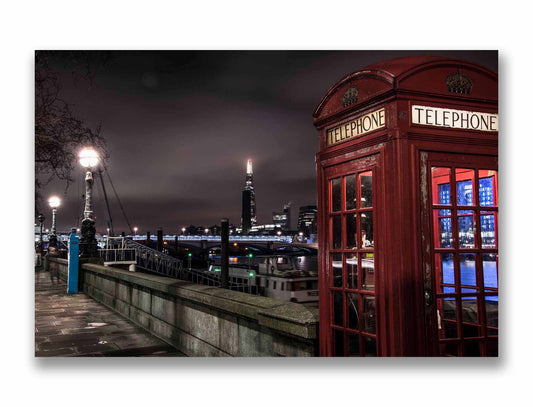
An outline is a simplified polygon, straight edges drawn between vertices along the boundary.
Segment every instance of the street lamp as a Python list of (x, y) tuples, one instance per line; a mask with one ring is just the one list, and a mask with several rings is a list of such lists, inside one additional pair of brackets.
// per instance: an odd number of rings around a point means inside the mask
[(182, 234), (183, 235), (184, 235), (186, 230), (185, 226), (184, 228), (183, 226), (181, 230)]
[(52, 223), (51, 232), (49, 238), (49, 246), (56, 247), (57, 247), (56, 223), (56, 218), (57, 208), (58, 208), (60, 204), (60, 200), (57, 196), (52, 196), (48, 201), (49, 204), (52, 209)]
[(138, 229), (139, 228), (135, 227), (133, 228), (134, 232), (134, 236), (136, 236)]
[(79, 154), (80, 163), (86, 170), (86, 174), (85, 178), (86, 186), (84, 218), (82, 222), (80, 244), (80, 257), (90, 258), (91, 257), (97, 257), (97, 244), (95, 236), (96, 233), (94, 217), (92, 207), (92, 187), (94, 182), (93, 179), (93, 169), (98, 165), (99, 159), (98, 153), (94, 150), (90, 148), (84, 148)]
[(206, 235), (208, 234), (209, 230), (207, 227), (204, 231)]

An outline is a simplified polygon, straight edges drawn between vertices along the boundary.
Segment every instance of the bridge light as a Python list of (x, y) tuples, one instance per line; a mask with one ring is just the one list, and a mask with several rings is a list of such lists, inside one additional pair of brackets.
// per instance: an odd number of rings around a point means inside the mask
[(249, 277), (254, 277), (254, 273), (252, 272), (250, 272), (249, 275)]
[(254, 257), (253, 256), (253, 253), (249, 253), (248, 256), (250, 258)]

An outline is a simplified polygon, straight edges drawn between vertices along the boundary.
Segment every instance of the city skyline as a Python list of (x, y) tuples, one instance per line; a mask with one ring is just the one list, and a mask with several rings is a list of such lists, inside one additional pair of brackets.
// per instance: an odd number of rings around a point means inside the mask
[[(110, 63), (96, 69), (92, 83), (74, 79), (66, 70), (59, 75), (63, 85), (62, 97), (71, 105), (75, 114), (93, 128), (101, 124), (110, 155), (106, 164), (131, 225), (139, 228), (139, 233), (161, 227), (169, 234), (191, 224), (210, 226), (227, 217), (233, 225), (240, 225), (242, 188), (245, 180), (247, 160), (253, 159), (258, 224), (270, 223), (274, 212), (280, 211), (286, 202), (293, 202), (293, 211), (302, 206), (316, 205), (316, 179), (315, 156), (318, 150), (318, 134), (312, 124), (312, 113), (322, 97), (337, 80), (351, 72), (378, 61), (404, 56), (426, 54), (459, 58), (480, 63), (497, 72), (497, 51), (338, 51), (316, 52), (301, 51), (193, 52), (130, 52), (112, 52)], [(50, 222), (51, 212), (45, 201), (54, 194), (62, 200), (57, 217), (59, 231), (75, 226), (82, 213), (83, 172), (79, 165), (73, 174), (75, 181), (64, 195), (64, 184), (54, 181), (44, 189), (40, 209)], [(112, 191), (107, 185), (115, 233), (130, 231)], [(105, 208), (101, 188), (97, 186), (95, 192), (95, 211), (97, 232), (106, 231)]]

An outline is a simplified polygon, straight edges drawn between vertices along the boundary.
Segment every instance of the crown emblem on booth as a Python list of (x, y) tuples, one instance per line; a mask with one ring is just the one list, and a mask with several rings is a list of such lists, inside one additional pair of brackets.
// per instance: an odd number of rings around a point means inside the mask
[(448, 87), (449, 92), (453, 93), (466, 94), (470, 94), (472, 89), (472, 82), (470, 78), (466, 75), (461, 73), (458, 68), (458, 71), (451, 74), (446, 78), (446, 84)]
[(354, 85), (349, 84), (351, 85), (347, 88), (342, 97), (343, 107), (345, 107), (356, 103), (358, 99), (358, 92), (359, 94), (358, 88)]

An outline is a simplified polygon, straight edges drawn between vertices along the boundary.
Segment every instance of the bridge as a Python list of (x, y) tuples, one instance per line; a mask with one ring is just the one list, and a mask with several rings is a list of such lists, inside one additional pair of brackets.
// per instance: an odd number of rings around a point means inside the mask
[[(229, 235), (229, 242), (265, 242), (288, 243), (295, 243), (293, 237), (288, 235), (275, 236), (267, 235)], [(220, 242), (221, 238), (220, 235), (183, 235), (179, 234), (171, 235), (167, 234), (162, 236), (164, 241), (195, 242), (205, 241), (212, 242)], [(126, 234), (122, 237), (135, 241), (147, 241), (148, 237), (146, 234)], [(70, 232), (58, 232), (57, 237), (60, 242), (68, 242)], [(111, 237), (117, 237), (115, 236), (103, 235), (97, 234), (96, 237), (100, 243)], [(49, 233), (43, 233), (43, 242), (49, 242)], [(157, 235), (150, 234), (150, 241), (157, 241)], [(35, 242), (38, 242), (40, 238), (39, 233), (35, 233)]]

